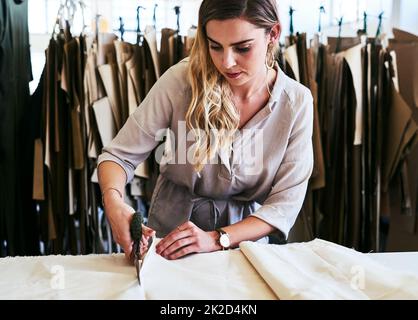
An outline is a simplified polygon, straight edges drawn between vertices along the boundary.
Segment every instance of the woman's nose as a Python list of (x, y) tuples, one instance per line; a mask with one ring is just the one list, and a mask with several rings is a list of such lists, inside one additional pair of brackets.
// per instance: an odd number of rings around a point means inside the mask
[(233, 50), (226, 50), (224, 51), (223, 60), (223, 66), (225, 69), (229, 69), (236, 65), (236, 63), (234, 55), (232, 51)]

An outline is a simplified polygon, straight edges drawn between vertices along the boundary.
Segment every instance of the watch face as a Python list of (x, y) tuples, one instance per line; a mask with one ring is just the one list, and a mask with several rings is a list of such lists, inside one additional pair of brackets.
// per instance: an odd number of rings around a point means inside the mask
[(230, 240), (228, 236), (229, 235), (223, 234), (222, 234), (219, 240), (221, 245), (223, 246), (221, 247), (228, 248), (230, 245)]

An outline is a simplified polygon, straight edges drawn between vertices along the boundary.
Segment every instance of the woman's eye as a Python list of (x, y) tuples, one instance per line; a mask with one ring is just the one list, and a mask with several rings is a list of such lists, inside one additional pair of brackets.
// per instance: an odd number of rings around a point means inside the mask
[(215, 51), (220, 51), (222, 48), (218, 46), (210, 46), (210, 50), (211, 49)]
[(246, 53), (250, 51), (250, 47), (241, 47), (243, 48), (237, 47), (236, 50), (237, 52), (242, 53)]

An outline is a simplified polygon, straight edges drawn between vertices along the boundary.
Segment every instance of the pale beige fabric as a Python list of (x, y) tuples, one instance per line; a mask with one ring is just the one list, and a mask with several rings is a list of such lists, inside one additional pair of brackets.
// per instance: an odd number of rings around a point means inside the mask
[(119, 88), (118, 73), (118, 69), (116, 64), (107, 64), (99, 67), (98, 69), (103, 83), (109, 100), (111, 105), (116, 126), (118, 130), (122, 127), (123, 122), (122, 121), (123, 114), (122, 113), (121, 102), (121, 98)]
[(116, 127), (111, 105), (108, 97), (105, 97), (93, 103), (93, 109), (96, 121), (102, 144), (105, 146), (109, 144), (115, 136), (117, 131), (116, 132)]
[(81, 300), (122, 299), (144, 299), (142, 288), (138, 284), (134, 267), (126, 261), (123, 254), (116, 255), (63, 256), (18, 257), (14, 258), (0, 258), (0, 299), (50, 300), (73, 299)]
[(126, 65), (128, 76), (127, 82), (128, 86), (128, 96), (129, 114), (132, 114), (136, 109), (143, 99), (141, 87), (141, 75), (144, 71), (141, 67), (141, 51), (139, 46), (134, 46), (134, 53), (131, 59), (126, 62)]
[(90, 158), (97, 158), (99, 154), (98, 149), (93, 123), (93, 119), (91, 117), (91, 108), (93, 103), (103, 97), (98, 95), (102, 91), (104, 95), (104, 90), (99, 90), (102, 85), (98, 76), (97, 69), (97, 44), (93, 43), (92, 37), (87, 37), (86, 39), (87, 47), (87, 54), (83, 84), (84, 88), (84, 114), (86, 121), (86, 132), (87, 136), (88, 156)]
[[(211, 230), (238, 222), (251, 214), (275, 226), (285, 238), (294, 223), (302, 205), (313, 164), (312, 138), (313, 116), (312, 97), (308, 89), (285, 75), (277, 66), (278, 74), (270, 100), (242, 129), (239, 133), (246, 133), (234, 141), (231, 155), (224, 151), (219, 153), (216, 164), (207, 164), (199, 175), (195, 172), (191, 163), (179, 164), (184, 148), (188, 149), (194, 142), (186, 140), (186, 136), (180, 134), (191, 97), (190, 88), (187, 79), (188, 60), (186, 59), (168, 70), (157, 82), (138, 108), (128, 119), (126, 123), (116, 137), (104, 150), (98, 161), (99, 165), (104, 161), (112, 161), (117, 163), (125, 170), (128, 182), (133, 178), (135, 168), (147, 158), (160, 142), (158, 135), (170, 128), (173, 133), (174, 148), (167, 148), (166, 156), (160, 166), (160, 174), (154, 192), (150, 209), (149, 225), (157, 231), (157, 236), (162, 237), (184, 222), (190, 220), (204, 230)], [(246, 151), (245, 147), (255, 150), (256, 159), (252, 163), (249, 154), (241, 154)], [(262, 141), (249, 138), (262, 132)], [(169, 159), (171, 153), (175, 158)]]
[(126, 64), (127, 60), (128, 61), (133, 57), (134, 53), (134, 45), (124, 42), (117, 40), (114, 41), (117, 62), (118, 72), (118, 79), (120, 99), (121, 104), (120, 108), (122, 123), (124, 123), (129, 115), (128, 92), (128, 84), (127, 82), (128, 78), (128, 74)]
[(161, 74), (160, 69), (159, 58), (156, 39), (156, 31), (154, 27), (152, 26), (147, 26), (145, 30), (144, 37), (148, 44), (154, 67), (155, 74), (155, 78), (158, 80)]
[(149, 300), (160, 299), (183, 299), (195, 300), (208, 299), (223, 299), (268, 300), (277, 299), (277, 297), (244, 256), (239, 250), (233, 250), (191, 255), (178, 260), (168, 260), (156, 254), (155, 246), (161, 239), (156, 239), (153, 243), (145, 258), (141, 271), (141, 284), (145, 293), (145, 299)]
[(361, 53), (363, 45), (360, 44), (343, 52), (344, 57), (349, 65), (350, 70), (352, 74), (353, 83), (356, 95), (356, 122), (354, 140), (354, 145), (361, 145), (363, 137), (363, 127), (362, 123), (363, 119), (363, 108), (362, 104), (363, 98), (363, 93), (362, 86), (363, 86)]
[(295, 44), (285, 49), (284, 56), (286, 60), (289, 64), (297, 80), (299, 83), (300, 79), (299, 65), (298, 61), (297, 48), (296, 44)]
[(280, 299), (393, 299), (418, 299), (418, 275), (389, 268), (373, 260), (370, 256), (324, 240), (316, 239), (314, 241), (303, 243), (295, 243), (284, 245), (266, 245), (250, 242), (244, 242), (240, 244), (240, 249)]
[[(144, 265), (141, 271), (142, 286), (138, 285), (135, 268), (126, 261), (123, 254), (75, 256), (52, 256), (0, 258), (0, 299), (167, 299), (278, 299), (274, 292), (278, 290), (271, 281), (271, 274), (300, 289), (307, 288), (297, 297), (311, 299), (314, 290), (310, 287), (314, 283), (316, 292), (313, 299), (330, 298), (330, 282), (343, 273), (343, 267), (349, 260), (349, 265), (355, 265), (353, 276), (366, 261), (366, 277), (371, 272), (373, 278), (366, 280), (366, 288), (372, 283), (380, 282), (381, 271), (385, 272), (384, 283), (396, 284), (401, 277), (407, 281), (400, 291), (394, 291), (393, 294), (412, 289), (418, 275), (418, 252), (398, 253), (361, 254), (327, 244), (325, 250), (320, 243), (314, 248), (315, 242), (304, 244), (293, 244), (280, 247), (287, 253), (283, 255), (273, 250), (273, 259), (263, 257), (262, 264), (266, 269), (272, 263), (270, 276), (257, 265), (257, 256), (244, 255), (242, 249), (191, 255), (182, 259), (169, 261), (155, 254), (155, 246), (157, 239), (144, 261)], [(381, 284), (376, 290), (375, 297), (380, 298), (387, 288)], [(314, 262), (306, 260), (307, 255), (315, 257)], [(262, 248), (262, 252), (266, 248), (274, 248), (273, 244)], [(279, 257), (286, 263), (276, 263)], [(279, 294), (284, 300), (285, 296), (280, 290)], [(293, 278), (297, 272), (297, 280)]]

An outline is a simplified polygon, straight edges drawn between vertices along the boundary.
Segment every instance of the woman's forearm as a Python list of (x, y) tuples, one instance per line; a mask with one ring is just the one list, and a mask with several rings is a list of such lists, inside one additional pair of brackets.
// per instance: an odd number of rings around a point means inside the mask
[(126, 183), (126, 174), (124, 170), (121, 166), (114, 162), (110, 161), (104, 161), (99, 165), (98, 170), (98, 177), (99, 183), (103, 197), (104, 204), (106, 204), (106, 201), (111, 198), (113, 199), (116, 196), (123, 199), (124, 197), (124, 191)]
[(231, 243), (231, 247), (237, 247), (240, 242), (248, 240), (255, 241), (260, 239), (266, 236), (276, 230), (276, 228), (264, 221), (256, 217), (250, 216), (235, 224), (221, 228), (228, 233)]
[[(111, 227), (113, 239), (122, 247), (127, 259), (130, 259), (132, 248), (132, 240), (130, 234), (130, 224), (135, 210), (124, 202), (124, 191), (127, 179), (127, 176), (124, 169), (116, 163), (111, 161), (103, 161), (98, 168), (98, 176), (103, 198), (103, 202), (106, 215)], [(147, 235), (150, 236), (153, 230), (147, 228)]]

